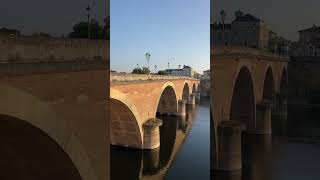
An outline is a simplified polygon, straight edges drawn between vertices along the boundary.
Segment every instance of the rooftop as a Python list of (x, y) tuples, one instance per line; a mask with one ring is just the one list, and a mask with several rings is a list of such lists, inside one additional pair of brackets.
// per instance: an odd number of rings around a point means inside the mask
[(315, 25), (312, 26), (312, 27), (298, 31), (299, 32), (320, 32), (320, 27), (319, 27)]
[(236, 17), (234, 21), (232, 22), (244, 22), (253, 21), (257, 21), (257, 22), (261, 21), (260, 19), (248, 13), (248, 14), (237, 16)]

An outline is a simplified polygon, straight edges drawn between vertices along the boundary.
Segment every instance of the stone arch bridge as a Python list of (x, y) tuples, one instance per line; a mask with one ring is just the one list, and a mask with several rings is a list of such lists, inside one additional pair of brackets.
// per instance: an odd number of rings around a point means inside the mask
[(106, 100), (109, 93), (108, 83), (109, 53), (108, 41), (100, 40), (57, 38), (0, 36), (0, 137), (1, 141), (0, 145), (2, 176), (6, 179), (16, 179), (35, 180), (39, 179), (102, 180), (107, 179), (108, 169), (106, 160), (110, 151), (105, 144), (108, 140), (109, 132), (107, 121), (107, 114), (108, 108)]
[(196, 79), (185, 77), (166, 76), (154, 75), (144, 75), (122, 74), (115, 73), (110, 75), (111, 79), (110, 95), (111, 119), (110, 132), (111, 130), (111, 144), (121, 146), (142, 149), (153, 149), (160, 146), (159, 135), (158, 129), (162, 122), (156, 122), (150, 123), (150, 119), (154, 119), (157, 113), (172, 115), (185, 115), (186, 104), (195, 104), (198, 94), (198, 89), (200, 81)]
[(211, 50), (211, 116), (211, 138), (212, 168), (220, 170), (236, 170), (241, 169), (241, 132), (245, 132), (249, 134), (272, 134), (271, 115), (286, 115), (286, 101), (288, 82), (287, 68), (288, 58), (271, 54), (254, 49), (239, 47), (216, 47)]

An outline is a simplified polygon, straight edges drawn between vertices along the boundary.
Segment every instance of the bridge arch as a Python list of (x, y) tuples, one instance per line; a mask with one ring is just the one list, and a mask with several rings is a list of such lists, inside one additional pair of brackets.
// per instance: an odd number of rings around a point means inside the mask
[(112, 89), (110, 91), (110, 107), (111, 121), (110, 136), (111, 134), (111, 144), (116, 145), (127, 147), (142, 149), (143, 145), (142, 139), (143, 141), (142, 123), (137, 110), (134, 104), (129, 101), (126, 95), (116, 90)]
[(193, 83), (192, 89), (192, 93), (196, 93), (197, 90), (196, 83)]
[(231, 101), (230, 112), (230, 120), (243, 122), (242, 123), (246, 126), (247, 129), (251, 129), (255, 127), (255, 100), (253, 82), (252, 77), (250, 71), (247, 67), (248, 66), (242, 66), (240, 69), (236, 79), (235, 82), (233, 89), (233, 93)]
[[(279, 84), (280, 89), (279, 91), (279, 95), (277, 99), (277, 104), (280, 108), (281, 105), (285, 105), (285, 107), (287, 103), (288, 89), (288, 77), (287, 70), (284, 66), (281, 73), (280, 86)], [(285, 111), (287, 110), (282, 110)]]
[(76, 167), (72, 161), (62, 148), (46, 133), (37, 127), (24, 120), (19, 119), (8, 115), (0, 114), (0, 142), (1, 140), (0, 148), (1, 158), (0, 165), (2, 168), (1, 177), (5, 179), (19, 179), (22, 177), (27, 180), (36, 179), (61, 179), (80, 180), (82, 179)]
[(275, 81), (274, 74), (272, 69), (271, 66), (269, 66), (266, 71), (265, 76), (263, 83), (262, 98), (262, 100), (263, 102), (274, 103), (276, 94), (276, 90), (275, 85), (276, 87)]
[(288, 91), (287, 93), (288, 89), (288, 78), (287, 69), (284, 67), (283, 67), (281, 75), (280, 86), (279, 85), (280, 89), (280, 94), (285, 95), (287, 95)]
[(169, 84), (166, 83), (163, 90), (160, 95), (157, 106), (156, 112), (163, 114), (170, 114), (168, 115), (176, 114), (177, 112), (177, 105), (178, 99), (173, 84), (169, 83)]
[(91, 164), (91, 162), (86, 150), (81, 143), (77, 137), (71, 131), (66, 125), (64, 121), (54, 112), (48, 104), (42, 101), (34, 96), (23, 90), (18, 89), (10, 86), (4, 85), (0, 85), (0, 114), (7, 119), (15, 121), (16, 120), (20, 120), (24, 122), (28, 125), (32, 125), (34, 129), (38, 129), (45, 133), (60, 146), (60, 147), (68, 156), (71, 160), (78, 171), (80, 175), (83, 180), (88, 180), (90, 179), (97, 180), (96, 172), (94, 170)]
[(188, 103), (189, 99), (190, 92), (189, 89), (190, 91), (189, 84), (188, 83), (184, 83), (183, 89), (182, 92), (182, 100), (187, 101)]

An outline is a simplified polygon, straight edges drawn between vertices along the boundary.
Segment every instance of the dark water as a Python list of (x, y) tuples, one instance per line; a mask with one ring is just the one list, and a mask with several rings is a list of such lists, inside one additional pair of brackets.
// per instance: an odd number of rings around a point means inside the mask
[(159, 116), (157, 117), (163, 120), (163, 124), (160, 128), (160, 148), (150, 151), (142, 151), (111, 146), (111, 180), (133, 180), (144, 179), (148, 180), (177, 179), (191, 180), (198, 179), (210, 179), (210, 169), (209, 165), (210, 149), (209, 141), (210, 131), (210, 125), (209, 102), (202, 102), (195, 106), (187, 106), (187, 117), (171, 116)]
[(234, 180), (316, 180), (320, 179), (320, 108), (300, 106), (288, 106), (288, 118), (273, 117), (272, 120), (273, 135), (243, 135), (242, 140), (242, 149), (243, 167), (242, 171), (230, 173), (221, 173), (213, 172), (213, 176), (212, 179), (223, 180), (231, 179)]

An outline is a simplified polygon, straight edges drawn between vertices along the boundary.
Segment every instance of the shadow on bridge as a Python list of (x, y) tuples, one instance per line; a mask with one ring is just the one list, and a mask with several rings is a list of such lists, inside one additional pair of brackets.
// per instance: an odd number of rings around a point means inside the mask
[(38, 128), (22, 120), (6, 115), (0, 115), (0, 141), (2, 142), (0, 145), (0, 154), (1, 158), (0, 165), (1, 172), (0, 179), (5, 180), (21, 179), (28, 180), (42, 179), (53, 180), (61, 179), (76, 180), (81, 180), (80, 174), (72, 161), (60, 146), (50, 137), (44, 132)]

